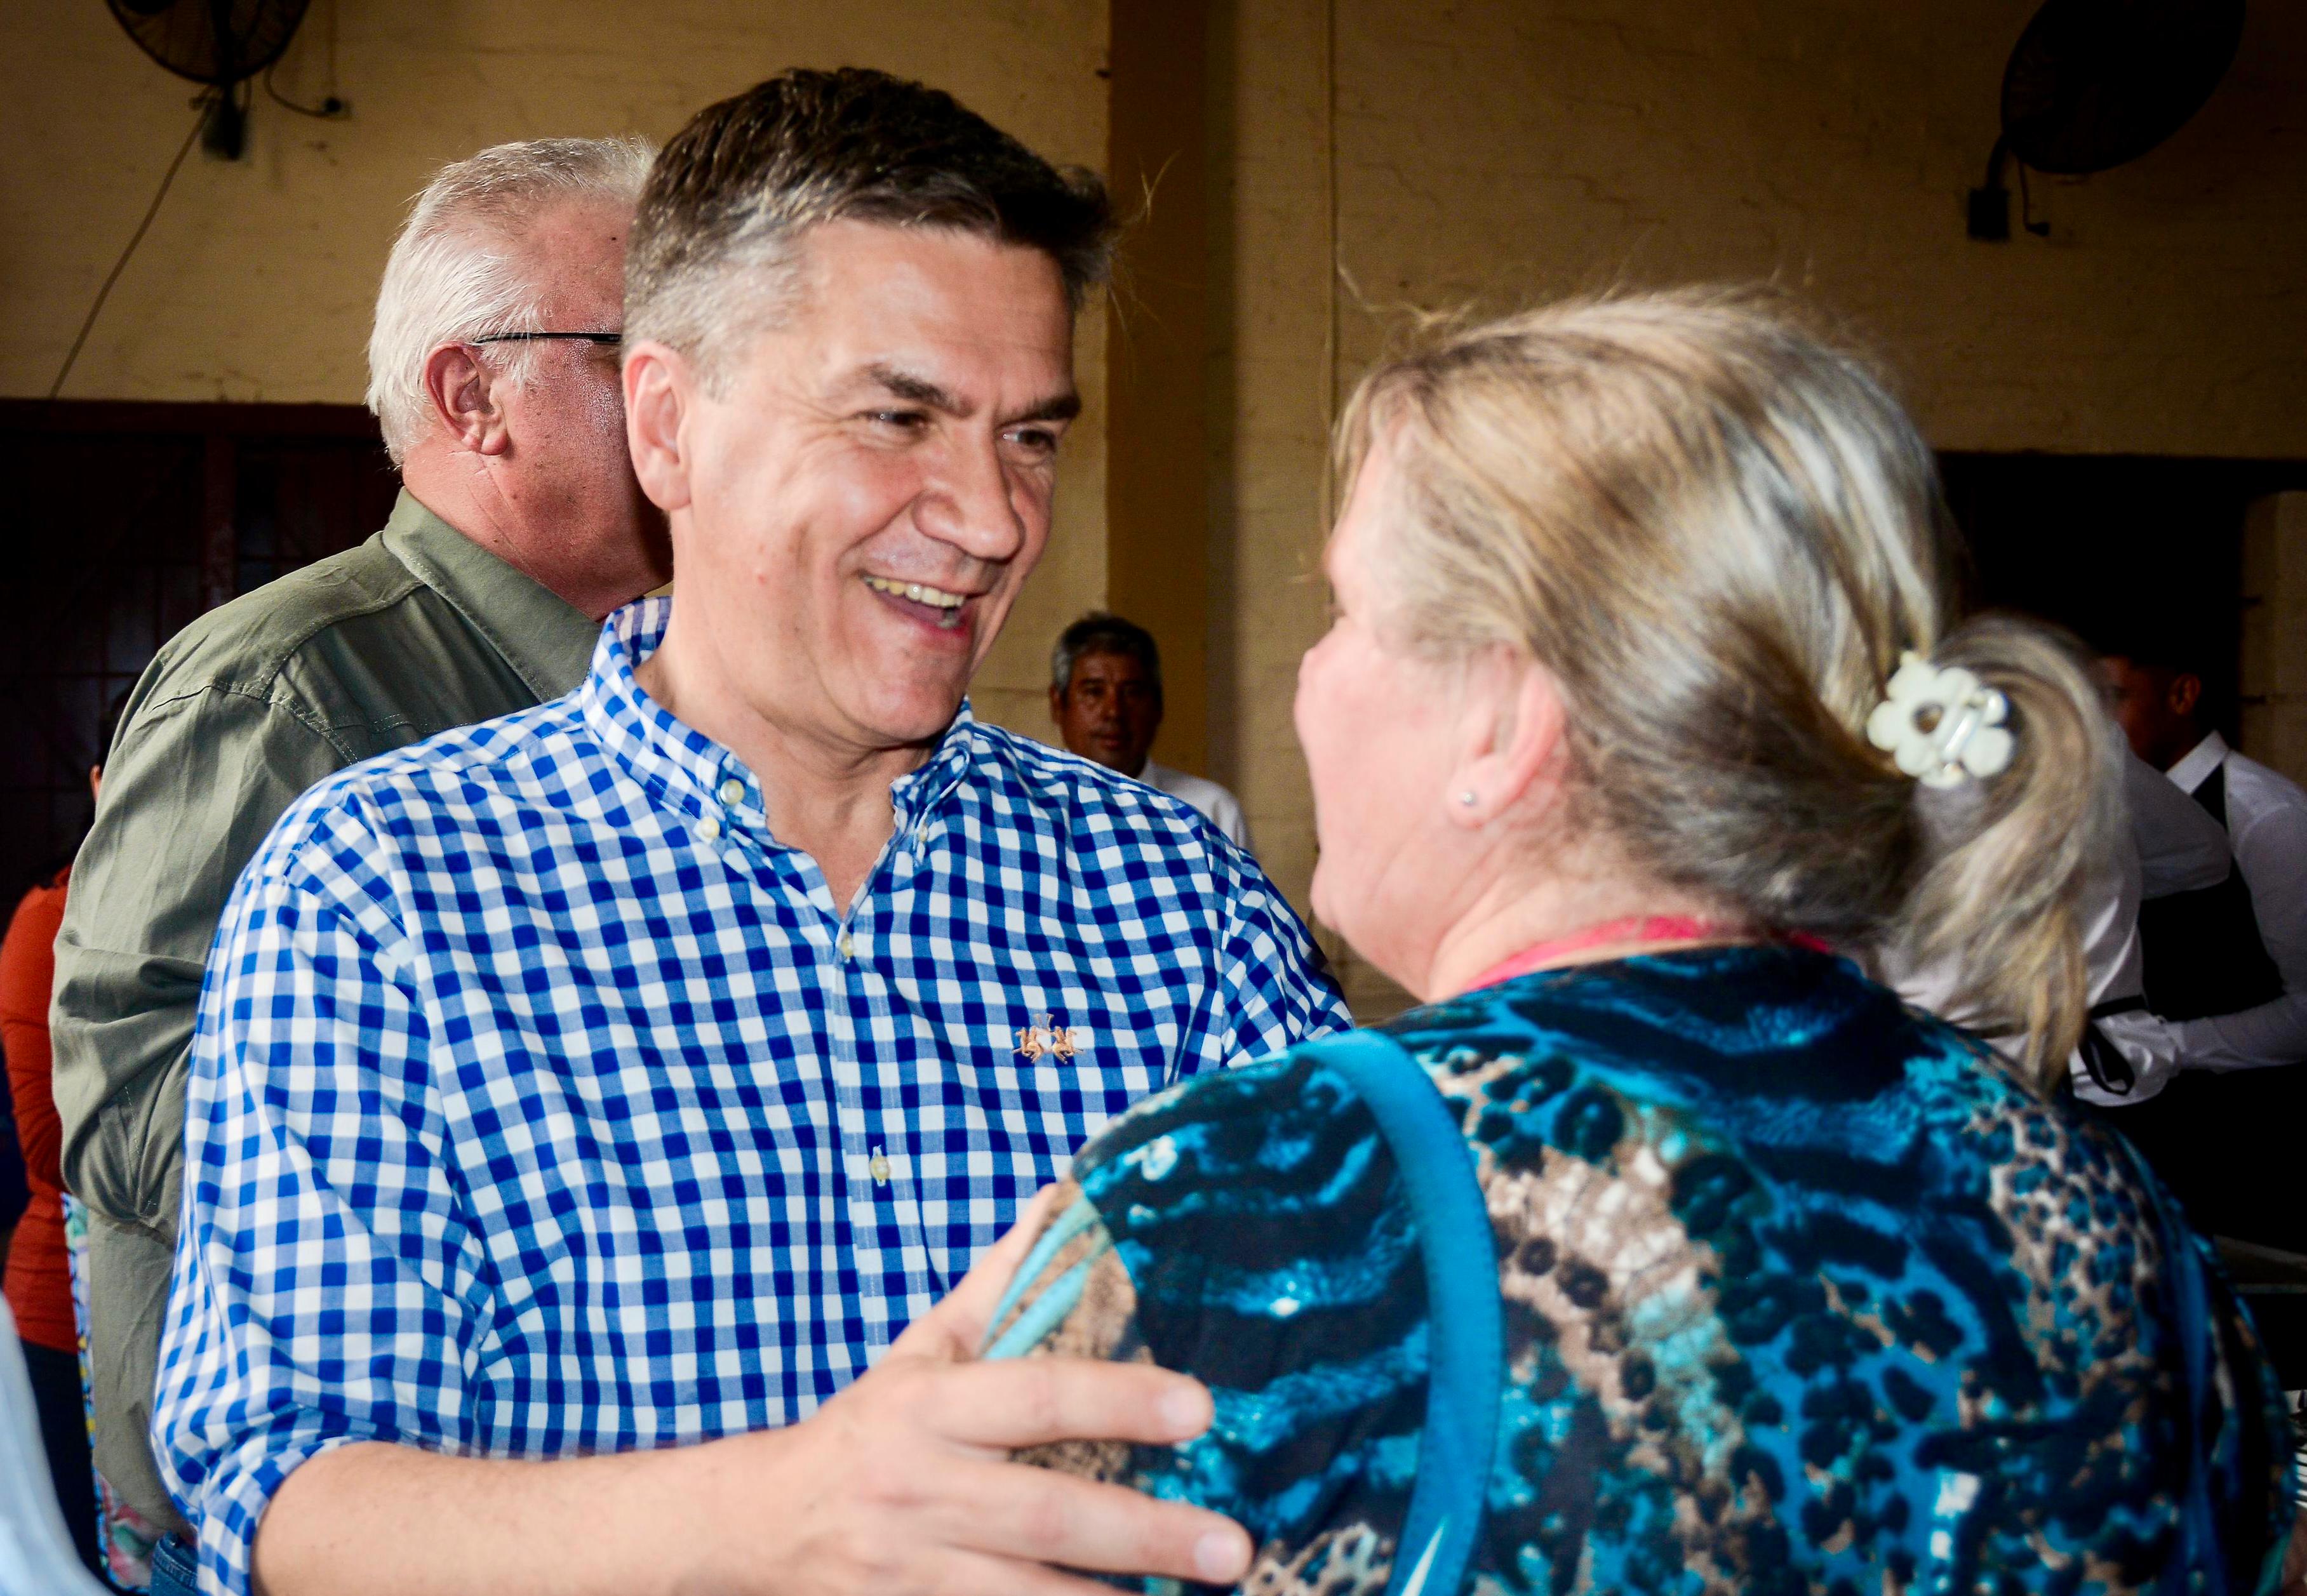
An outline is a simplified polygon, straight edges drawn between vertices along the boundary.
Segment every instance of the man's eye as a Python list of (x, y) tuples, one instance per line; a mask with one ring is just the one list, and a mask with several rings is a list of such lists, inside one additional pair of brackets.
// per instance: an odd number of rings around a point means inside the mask
[(1037, 457), (1046, 457), (1054, 454), (1059, 445), (1059, 435), (1052, 431), (1040, 428), (1023, 428), (1013, 431), (1009, 435), (1012, 443), (1025, 452)]
[(877, 425), (905, 431), (917, 431), (926, 427), (929, 417), (921, 411), (886, 410), (867, 413), (866, 419)]

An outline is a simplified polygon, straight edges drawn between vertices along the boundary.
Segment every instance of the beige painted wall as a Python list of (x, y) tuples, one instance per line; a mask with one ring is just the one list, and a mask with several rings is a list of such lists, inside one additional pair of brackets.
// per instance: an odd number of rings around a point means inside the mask
[[(1055, 159), (1102, 166), (1106, 146), (1104, 0), (1004, 0), (1001, 4), (892, 0), (876, 5), (767, 4), (750, 0), (318, 0), (278, 75), (283, 90), (310, 101), (327, 90), (332, 33), (335, 89), (355, 111), (342, 123), (300, 119), (256, 97), (248, 159), (226, 165), (193, 153), (106, 310), (64, 393), (83, 398), (358, 402), (365, 382), (363, 353), (376, 278), (406, 201), (439, 164), (498, 141), (551, 134), (672, 133), (693, 109), (790, 65), (870, 64), (936, 82)], [(44, 396), (102, 277), (133, 228), (190, 122), (189, 86), (150, 64), (116, 28), (100, 0), (26, 0), (0, 8), (0, 209), (12, 222), (0, 251), (0, 395)], [(1091, 408), (1068, 447), (1053, 546), (981, 682), (977, 703), (989, 718), (1041, 731), (1049, 637), (1104, 593), (1102, 318), (1084, 317), (1080, 371)]]
[[(2306, 247), (2307, 7), (2256, 4), (2238, 67), (2195, 124), (2141, 162), (2083, 182), (2036, 185), (2053, 236), (1983, 246), (1963, 237), (1961, 204), (1992, 144), (2001, 64), (2033, 0), (1649, 0), (1642, 5), (1539, 0), (1212, 0), (1210, 772), (1241, 792), (1268, 867), (1301, 908), (1314, 860), (1312, 817), (1289, 712), (1297, 658), (1324, 624), (1319, 580), (1326, 424), (1339, 389), (1381, 344), (1382, 320), (1359, 307), (1548, 293), (1611, 282), (1778, 277), (1848, 314), (1891, 359), (1934, 441), (1945, 447), (2307, 457), (2307, 299), (2294, 286)], [(107, 313), (67, 392), (91, 397), (356, 399), (369, 294), (399, 206), (433, 165), (491, 141), (551, 132), (672, 131), (690, 108), (792, 63), (879, 64), (940, 82), (1054, 157), (1101, 165), (1107, 145), (1104, 0), (894, 0), (877, 7), (731, 0), (320, 0), (281, 81), (308, 98), (325, 87), (329, 33), (352, 122), (304, 123), (259, 101), (252, 160), (227, 167), (193, 158)], [(0, 252), (0, 393), (42, 393), (80, 315), (185, 125), (184, 92), (119, 38), (97, 0), (0, 8), (0, 202), (16, 224)], [(990, 717), (1043, 736), (1042, 656), (1056, 628), (1105, 596), (1102, 318), (1085, 319), (1082, 371), (1092, 409), (1068, 457), (1056, 542), (977, 693)], [(1368, 1003), (1393, 1002), (1382, 983), (1348, 963), (1349, 985)]]
[[(1218, 481), (1227, 528), (1214, 552), (1234, 613), (1218, 627), (1234, 655), (1214, 704), (1213, 766), (1239, 784), (1270, 866), (1300, 904), (1312, 858), (1311, 818), (1287, 713), (1293, 661), (1321, 627), (1319, 591), (1300, 582), (1318, 553), (1323, 412), (1383, 343), (1385, 320), (1359, 308), (1553, 294), (1616, 283), (1777, 277), (1846, 314), (1890, 360), (1933, 441), (1943, 448), (2307, 457), (2307, 298), (2297, 286), (2306, 249), (2307, 7), (2254, 4), (2237, 68), (2193, 124), (2139, 163), (2083, 181), (2035, 183), (2053, 235), (1989, 246), (1965, 238), (1962, 205), (1994, 139), (2000, 71), (2034, 0), (1955, 0), (1865, 6), (1852, 0), (1652, 0), (1639, 5), (1536, 0), (1336, 0), (1332, 13), (1298, 0), (1236, 0), (1220, 28), (1230, 43), (1231, 235), (1216, 251), (1231, 290), (1230, 419)], [(1333, 335), (1324, 269), (1334, 206), (1337, 261), (1350, 285)], [(1358, 1008), (1399, 1002), (1380, 979), (1345, 962)]]

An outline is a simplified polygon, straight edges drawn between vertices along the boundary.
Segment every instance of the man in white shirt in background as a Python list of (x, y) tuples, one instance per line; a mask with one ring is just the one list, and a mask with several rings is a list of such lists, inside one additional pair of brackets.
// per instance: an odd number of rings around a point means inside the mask
[(2183, 663), (2111, 655), (2105, 663), (2117, 693), (2117, 714), (2137, 755), (2160, 770), (2223, 827), (2250, 898), (2259, 946), (2272, 967), (2279, 991), (2246, 1008), (2186, 1018), (2178, 1037), (2186, 1065), (2229, 1071), (2307, 1063), (2307, 793), (2287, 778), (2234, 750), (2201, 720), (2202, 679)]
[[(2226, 881), (2233, 868), (2224, 832), (2161, 772), (2125, 750), (2111, 779), (2119, 781), (2131, 825), (2116, 835), (2113, 850), (2088, 879), (2077, 911), (2092, 1005), (2088, 1029), (2069, 1063), (2071, 1088), (2080, 1099), (2104, 1108), (2125, 1110), (2113, 1122), (2143, 1145), (2152, 1139), (2166, 1104), (2151, 1108), (2181, 1065), (2174, 1028), (2152, 1011), (2147, 987), (2141, 926), (2143, 907), (2178, 894), (2202, 892)], [(1891, 961), (1878, 973), (1911, 1003), (1957, 1024), (1977, 1026), (1953, 1000), (1953, 972), (1943, 966), (1911, 969)], [(2024, 1037), (1992, 1034), (1986, 1039), (2016, 1056)]]
[(1158, 645), (1151, 634), (1130, 621), (1105, 612), (1091, 612), (1062, 632), (1052, 653), (1050, 709), (1066, 747), (1072, 753), (1145, 782), (1195, 808), (1246, 852), (1252, 847), (1239, 800), (1221, 784), (1152, 762), (1149, 753), (1164, 715)]
[[(2170, 1026), (2183, 1074), (2152, 1131), (2134, 1139), (2165, 1173), (2206, 1230), (2307, 1251), (2307, 1206), (2292, 1188), (2299, 1138), (2307, 1131), (2307, 793), (2285, 777), (2233, 750), (2206, 720), (2200, 664), (2179, 642), (2140, 641), (2104, 660), (2119, 720), (2136, 755), (2167, 776), (2226, 834), (2234, 869), (2219, 885), (2148, 901), (2140, 913), (2148, 1000)], [(2143, 851), (2161, 834), (2154, 817), (2141, 809), (2137, 821)], [(2185, 815), (2163, 805), (2165, 830)]]

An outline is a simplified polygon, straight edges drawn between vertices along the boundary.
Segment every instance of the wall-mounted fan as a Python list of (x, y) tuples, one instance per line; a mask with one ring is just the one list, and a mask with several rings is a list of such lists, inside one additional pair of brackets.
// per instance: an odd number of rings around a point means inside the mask
[[(2002, 86), (2002, 132), (1990, 156), (1985, 186), (1970, 191), (1968, 232), (1973, 239), (2000, 241), (2010, 236), (2009, 194), (2003, 179), (2010, 160), (2046, 174), (2078, 175), (2098, 172), (2138, 158), (2177, 132), (2207, 101), (2235, 56), (2243, 26), (2245, 0), (2046, 0), (2026, 27), (2010, 59)], [(2039, 235), (2048, 228), (2028, 218), (2028, 229)]]
[(201, 137), (205, 149), (226, 159), (237, 159), (244, 148), (249, 81), (270, 69), (286, 50), (308, 9), (309, 0), (107, 0), (110, 11), (139, 47), (163, 68), (212, 89)]

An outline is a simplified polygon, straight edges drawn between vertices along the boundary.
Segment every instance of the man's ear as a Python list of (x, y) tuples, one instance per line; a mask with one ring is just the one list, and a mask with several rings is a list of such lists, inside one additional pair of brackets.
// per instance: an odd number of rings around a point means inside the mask
[(1065, 704), (1065, 690), (1053, 685), (1049, 690), (1049, 709), (1052, 722), (1062, 725)]
[(1559, 688), (1549, 673), (1533, 661), (1509, 650), (1496, 647), (1465, 664), (1462, 688), (1462, 753), (1445, 791), (1447, 811), (1457, 823), (1475, 830), (1522, 806), (1537, 789), (1559, 784), (1566, 727)]
[(510, 439), (501, 396), (496, 390), (498, 376), (487, 369), (469, 345), (451, 344), (436, 348), (428, 355), (422, 372), (425, 391), (442, 431), (465, 452), (486, 456), (502, 455), (510, 446)]
[(2172, 677), (2166, 696), (2167, 706), (2173, 714), (2183, 717), (2192, 715), (2200, 706), (2202, 691), (2202, 683), (2199, 676), (2187, 672), (2181, 672)]
[(686, 423), (699, 398), (695, 370), (680, 353), (658, 342), (646, 341), (629, 346), (622, 371), (629, 448), (637, 479), (648, 498), (666, 514), (687, 508), (691, 501), (690, 468)]

